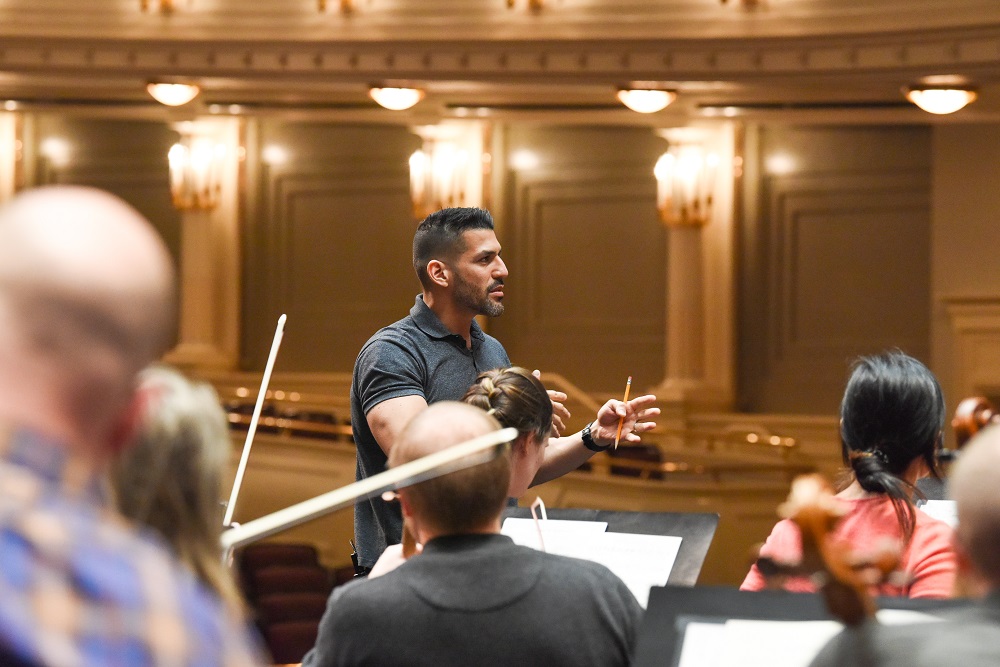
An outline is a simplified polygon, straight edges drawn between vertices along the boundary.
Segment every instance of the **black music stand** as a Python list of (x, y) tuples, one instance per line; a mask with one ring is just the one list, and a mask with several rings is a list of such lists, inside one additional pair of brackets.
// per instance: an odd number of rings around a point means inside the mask
[[(652, 588), (647, 609), (642, 622), (632, 665), (636, 667), (674, 667), (678, 664), (687, 624), (691, 622), (724, 622), (729, 619), (789, 621), (833, 620), (819, 594), (792, 593), (780, 591), (743, 592), (731, 587), (693, 587), (669, 586)], [(876, 600), (879, 609), (903, 609), (928, 612), (972, 604), (969, 600), (939, 600), (881, 597)]]
[[(549, 519), (607, 522), (609, 532), (682, 537), (681, 544), (667, 583), (679, 586), (694, 586), (718, 524), (719, 515), (714, 513), (632, 512), (568, 508), (547, 509), (546, 513)], [(503, 517), (531, 518), (530, 508), (515, 507), (505, 509)]]

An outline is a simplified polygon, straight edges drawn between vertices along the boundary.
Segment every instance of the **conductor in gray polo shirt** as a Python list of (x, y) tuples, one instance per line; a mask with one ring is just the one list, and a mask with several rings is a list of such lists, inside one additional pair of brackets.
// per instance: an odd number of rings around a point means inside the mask
[[(449, 208), (430, 214), (418, 227), (413, 240), (413, 266), (423, 288), (408, 316), (376, 332), (363, 346), (355, 363), (351, 393), (351, 416), (357, 451), (357, 480), (385, 471), (387, 456), (400, 432), (410, 419), (429, 404), (444, 400), (460, 400), (480, 372), (512, 365), (501, 343), (482, 331), (474, 319), (478, 314), (496, 318), (504, 312), (504, 282), (508, 274), (490, 212), (476, 208)], [(401, 541), (402, 519), (398, 505), (375, 498), (355, 505), (355, 534), (359, 567), (370, 569), (387, 546)], [(600, 426), (603, 420), (598, 419), (576, 434), (551, 439), (534, 484), (539, 484), (574, 470), (598, 451), (605, 449), (614, 441), (615, 430)], [(621, 441), (639, 442), (639, 433), (655, 428), (655, 396), (641, 396), (628, 402), (610, 402), (600, 409), (625, 418)], [(549, 391), (554, 404), (554, 434), (558, 436), (569, 413), (562, 404), (565, 394)], [(606, 415), (602, 423), (615, 422)]]

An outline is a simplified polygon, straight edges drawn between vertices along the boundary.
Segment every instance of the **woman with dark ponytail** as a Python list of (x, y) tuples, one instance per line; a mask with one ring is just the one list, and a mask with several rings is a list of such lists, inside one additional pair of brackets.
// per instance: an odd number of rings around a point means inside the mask
[[(913, 497), (917, 480), (930, 475), (937, 477), (936, 451), (941, 447), (945, 417), (943, 394), (935, 377), (924, 364), (898, 350), (856, 360), (841, 405), (842, 457), (847, 468), (842, 490), (836, 495), (849, 511), (833, 531), (834, 538), (848, 543), (858, 557), (878, 550), (888, 541), (899, 545), (901, 554), (900, 568), (909, 576), (904, 584), (881, 584), (873, 594), (942, 598), (952, 596), (956, 570), (951, 528), (914, 507)], [(802, 551), (798, 530), (789, 520), (778, 522), (760, 553), (778, 560), (796, 560)], [(755, 564), (741, 586), (742, 590), (761, 590), (767, 584)], [(791, 578), (782, 585), (787, 590), (809, 592), (817, 588), (806, 578)]]

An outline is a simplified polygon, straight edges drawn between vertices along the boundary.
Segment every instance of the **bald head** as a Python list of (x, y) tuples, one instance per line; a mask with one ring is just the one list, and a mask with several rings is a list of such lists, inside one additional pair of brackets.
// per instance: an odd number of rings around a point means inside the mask
[[(509, 456), (499, 456), (491, 461), (424, 482), (404, 490), (405, 496), (416, 518), (436, 534), (446, 535), (479, 532), (496, 522), (504, 507), (511, 472)], [(392, 448), (389, 457), (389, 464), (394, 467), (453, 446), (499, 429), (499, 424), (483, 410), (459, 402), (440, 402), (432, 405), (416, 415), (407, 425)]]
[[(18, 405), (13, 393), (33, 402), (34, 411), (47, 411), (49, 422), (61, 416), (75, 423), (82, 438), (92, 437), (118, 415), (130, 396), (136, 373), (167, 350), (173, 335), (175, 316), (173, 265), (161, 240), (145, 219), (123, 201), (107, 193), (91, 188), (56, 186), (27, 191), (0, 210), (0, 316), (6, 324), (0, 335), (0, 411), (26, 411), (33, 406)], [(25, 418), (24, 414), (5, 414), (9, 418)]]
[(1000, 496), (997, 491), (1000, 487), (1000, 426), (992, 426), (978, 433), (962, 451), (958, 461), (952, 469), (948, 481), (950, 493), (957, 503), (959, 525), (957, 529), (958, 540), (974, 565), (994, 588), (1000, 588)]

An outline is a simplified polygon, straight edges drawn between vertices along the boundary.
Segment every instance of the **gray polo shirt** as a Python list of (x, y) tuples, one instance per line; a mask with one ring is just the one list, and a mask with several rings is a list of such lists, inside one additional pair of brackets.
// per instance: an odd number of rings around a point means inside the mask
[[(354, 368), (351, 395), (351, 416), (357, 452), (356, 478), (360, 480), (385, 470), (387, 459), (371, 432), (365, 415), (376, 405), (390, 399), (413, 395), (423, 397), (428, 404), (444, 400), (460, 400), (481, 372), (512, 365), (503, 347), (495, 338), (484, 333), (474, 320), (471, 327), (472, 349), (468, 349), (464, 338), (449, 331), (418, 295), (409, 316), (378, 331), (361, 349)], [(360, 565), (371, 567), (387, 546), (401, 542), (402, 520), (398, 504), (375, 498), (357, 503), (355, 507), (355, 537)]]

